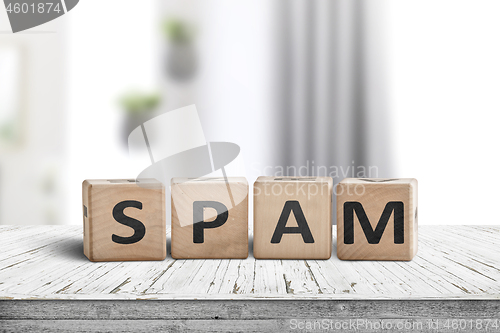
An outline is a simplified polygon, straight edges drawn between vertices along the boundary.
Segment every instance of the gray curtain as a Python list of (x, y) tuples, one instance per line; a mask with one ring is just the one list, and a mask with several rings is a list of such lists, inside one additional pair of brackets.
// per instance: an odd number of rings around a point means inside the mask
[[(336, 183), (344, 178), (345, 172), (350, 178), (354, 169), (354, 176), (390, 177), (392, 170), (390, 154), (390, 127), (388, 123), (384, 45), (383, 6), (381, 2), (353, 0), (332, 1), (328, 0), (280, 0), (275, 8), (278, 25), (276, 39), (278, 46), (276, 64), (278, 71), (276, 108), (279, 112), (276, 118), (277, 140), (275, 165), (300, 167), (309, 164), (309, 175), (325, 171), (316, 167), (325, 166)], [(367, 175), (359, 174), (364, 166)]]

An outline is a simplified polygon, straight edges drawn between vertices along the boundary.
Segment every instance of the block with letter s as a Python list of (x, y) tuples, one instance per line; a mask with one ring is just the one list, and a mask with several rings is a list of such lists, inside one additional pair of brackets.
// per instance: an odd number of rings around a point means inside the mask
[(85, 180), (82, 185), (83, 189), (84, 252), (88, 259), (92, 261), (120, 261), (143, 260), (163, 260), (166, 256), (165, 192), (163, 184), (153, 179), (141, 179), (140, 181), (123, 179), (115, 180)]

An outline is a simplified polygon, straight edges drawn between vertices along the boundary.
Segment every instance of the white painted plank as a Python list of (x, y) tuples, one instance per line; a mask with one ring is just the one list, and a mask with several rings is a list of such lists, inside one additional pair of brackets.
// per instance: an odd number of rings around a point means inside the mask
[(232, 260), (233, 266), (231, 266), (226, 274), (226, 279), (221, 285), (219, 290), (219, 294), (238, 294), (242, 295), (255, 293), (254, 292), (255, 267), (256, 261), (252, 256), (247, 259), (243, 260)]
[(288, 293), (299, 294), (321, 294), (322, 292), (320, 287), (305, 260), (282, 260), (281, 263), (283, 268), (284, 274), (283, 272)]
[(253, 293), (266, 295), (269, 294), (288, 294), (287, 288), (284, 277), (284, 270), (280, 260), (255, 260), (255, 265), (254, 282)]
[(92, 263), (83, 256), (81, 226), (0, 226), (0, 298), (35, 299), (187, 299), (200, 298), (223, 299), (279, 298), (342, 299), (401, 299), (412, 298), (477, 299), (500, 299), (500, 257), (496, 246), (500, 241), (500, 227), (486, 226), (420, 227), (419, 254), (410, 262), (370, 261), (340, 261), (334, 252), (330, 260), (256, 260), (251, 256), (245, 260), (175, 260), (169, 257), (165, 261), (151, 262), (124, 262)]

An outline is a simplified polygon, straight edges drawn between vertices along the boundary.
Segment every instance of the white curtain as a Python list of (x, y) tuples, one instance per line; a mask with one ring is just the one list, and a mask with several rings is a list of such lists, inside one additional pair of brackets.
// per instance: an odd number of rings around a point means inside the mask
[[(303, 175), (304, 167), (309, 166), (309, 176), (318, 171), (334, 176), (334, 182), (353, 176), (391, 177), (390, 128), (386, 114), (385, 52), (384, 35), (384, 3), (376, 1), (344, 0), (209, 0), (195, 0), (183, 1), (172, 0), (161, 3), (166, 16), (177, 16), (188, 22), (193, 22), (197, 28), (197, 54), (199, 61), (198, 74), (192, 87), (182, 86), (178, 89), (194, 89), (184, 103), (197, 105), (206, 139), (210, 141), (225, 141), (238, 143), (245, 161), (246, 175), (250, 183), (262, 174), (273, 175), (290, 167)], [(178, 90), (169, 88), (167, 102), (172, 103), (178, 96)], [(370, 174), (358, 174), (358, 167), (364, 167)]]
[[(275, 120), (278, 129), (275, 165), (298, 167), (309, 164), (309, 174), (325, 170), (312, 167), (326, 166), (329, 174), (337, 170), (338, 178), (333, 177), (335, 182), (342, 180), (346, 172), (349, 178), (354, 170), (354, 176), (390, 177), (392, 172), (390, 150), (390, 129), (386, 102), (388, 90), (385, 83), (384, 6), (382, 2), (353, 0), (281, 0), (275, 9), (278, 22), (276, 40), (278, 48), (276, 64), (278, 70), (276, 108), (279, 112)], [(366, 175), (357, 174), (365, 167)]]

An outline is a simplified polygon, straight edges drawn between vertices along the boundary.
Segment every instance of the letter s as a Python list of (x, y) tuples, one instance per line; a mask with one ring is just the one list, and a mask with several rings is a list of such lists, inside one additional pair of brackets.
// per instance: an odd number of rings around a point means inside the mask
[(123, 201), (115, 205), (112, 214), (114, 219), (118, 222), (124, 225), (131, 227), (135, 231), (133, 235), (129, 237), (123, 237), (113, 234), (112, 237), (112, 241), (116, 243), (123, 244), (132, 244), (140, 241), (145, 235), (146, 229), (143, 223), (133, 218), (126, 216), (123, 212), (125, 208), (132, 207), (137, 209), (142, 210), (142, 203), (138, 201), (129, 200), (127, 201)]

